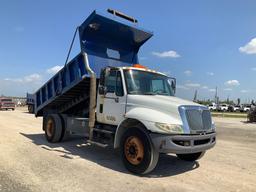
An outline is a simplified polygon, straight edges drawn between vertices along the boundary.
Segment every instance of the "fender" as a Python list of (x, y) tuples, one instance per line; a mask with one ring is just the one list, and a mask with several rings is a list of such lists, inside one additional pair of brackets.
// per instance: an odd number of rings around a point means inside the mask
[(116, 131), (114, 142), (114, 148), (118, 148), (122, 134), (123, 134), (126, 128), (131, 127), (139, 124), (143, 126), (141, 127), (145, 127), (145, 130), (142, 131), (147, 131), (147, 130), (151, 132), (167, 134), (162, 130), (161, 130), (155, 126), (155, 122), (167, 123), (172, 124), (182, 124), (181, 120), (174, 117), (163, 112), (143, 107), (134, 107), (125, 114), (125, 119), (121, 122), (119, 124)]

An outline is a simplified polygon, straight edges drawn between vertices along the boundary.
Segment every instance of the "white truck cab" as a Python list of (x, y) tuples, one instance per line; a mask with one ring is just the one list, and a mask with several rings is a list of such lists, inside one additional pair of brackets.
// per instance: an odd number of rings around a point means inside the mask
[[(136, 152), (131, 152), (138, 150), (137, 155), (140, 155), (140, 150), (144, 152), (145, 148), (141, 147), (142, 139), (132, 135), (131, 129), (136, 129), (142, 132), (150, 144), (149, 150), (154, 152), (151, 159), (152, 163), (142, 173), (146, 173), (150, 171), (155, 167), (159, 153), (176, 153), (181, 159), (188, 160), (195, 160), (202, 156), (206, 150), (212, 148), (215, 144), (215, 127), (212, 121), (210, 112), (208, 108), (193, 102), (175, 97), (176, 80), (165, 75), (165, 74), (148, 69), (139, 65), (135, 65), (135, 67), (109, 67), (102, 71), (100, 82), (98, 88), (96, 115), (98, 123), (107, 124), (117, 126), (114, 143), (114, 148), (124, 148), (124, 155), (127, 161), (126, 167), (131, 171), (139, 173), (136, 164), (140, 164), (143, 158), (136, 156)], [(132, 138), (131, 144), (125, 144), (123, 140), (123, 136), (125, 132)], [(133, 161), (137, 162), (134, 164)]]

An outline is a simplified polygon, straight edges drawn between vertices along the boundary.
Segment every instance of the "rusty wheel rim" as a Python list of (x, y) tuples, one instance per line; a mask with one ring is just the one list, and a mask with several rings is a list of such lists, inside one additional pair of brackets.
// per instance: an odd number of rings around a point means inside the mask
[(53, 129), (54, 125), (53, 120), (51, 119), (49, 119), (46, 126), (46, 132), (49, 137), (52, 137), (54, 128)]
[(141, 163), (144, 157), (144, 147), (141, 140), (138, 137), (132, 136), (126, 139), (124, 148), (125, 152), (125, 156), (129, 163), (134, 164), (132, 165), (137, 165)]

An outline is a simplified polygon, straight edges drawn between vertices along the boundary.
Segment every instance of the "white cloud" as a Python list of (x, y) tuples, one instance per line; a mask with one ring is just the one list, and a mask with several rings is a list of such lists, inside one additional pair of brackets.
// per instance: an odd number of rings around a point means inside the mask
[(250, 69), (253, 71), (256, 71), (256, 67)]
[(203, 86), (202, 89), (208, 89), (208, 86)]
[(188, 83), (184, 85), (187, 87), (200, 87), (201, 85), (197, 83)]
[(256, 54), (256, 38), (253, 38), (252, 40), (245, 45), (239, 48), (239, 51), (246, 54)]
[(177, 85), (177, 87), (178, 89), (189, 90), (189, 88), (183, 85)]
[(170, 51), (158, 52), (152, 52), (152, 54), (158, 57), (163, 58), (177, 58), (181, 56), (175, 51), (171, 50)]
[(6, 78), (3, 80), (7, 81), (18, 82), (23, 82), (23, 80), (19, 78)]
[(250, 92), (250, 90), (241, 90), (241, 93), (246, 93)]
[(226, 88), (222, 90), (226, 91), (232, 91), (232, 89), (230, 88)]
[(41, 75), (40, 75), (36, 73), (29, 75), (24, 77), (23, 80), (25, 82), (37, 82), (41, 80), (42, 79)]
[(191, 72), (193, 71), (187, 70), (183, 72), (185, 73), (183, 74), (187, 74), (185, 75), (189, 76), (193, 73)]
[(215, 89), (209, 89), (209, 92), (215, 92), (217, 90)]
[(207, 72), (207, 75), (212, 76), (215, 74), (212, 72)]
[(42, 76), (36, 73), (29, 75), (22, 78), (6, 78), (3, 80), (8, 81), (9, 81), (17, 83), (29, 83), (31, 82), (36, 83), (41, 81), (42, 80)]
[(238, 80), (229, 80), (225, 82), (225, 85), (228, 86), (239, 86), (240, 84)]
[(56, 65), (58, 66), (55, 66), (46, 70), (47, 73), (50, 74), (54, 75), (55, 74), (61, 69), (64, 67), (62, 66)]

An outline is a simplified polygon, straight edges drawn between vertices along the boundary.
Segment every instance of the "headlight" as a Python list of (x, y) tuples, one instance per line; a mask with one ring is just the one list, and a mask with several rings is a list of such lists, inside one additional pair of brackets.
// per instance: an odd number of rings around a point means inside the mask
[(211, 127), (214, 132), (216, 129), (215, 123), (213, 122), (212, 121), (212, 126)]
[(160, 123), (156, 122), (155, 125), (155, 126), (164, 131), (170, 133), (183, 133), (183, 129), (182, 125), (176, 124), (170, 124)]

